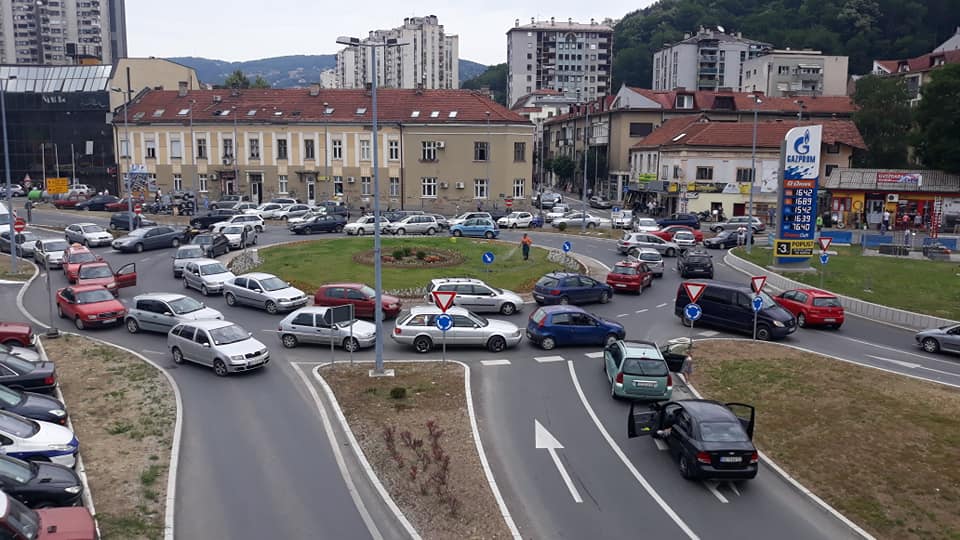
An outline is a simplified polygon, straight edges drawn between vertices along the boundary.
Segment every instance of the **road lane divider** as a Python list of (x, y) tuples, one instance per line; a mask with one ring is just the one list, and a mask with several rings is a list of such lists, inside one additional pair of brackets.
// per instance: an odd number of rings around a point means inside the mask
[(498, 359), (494, 360), (482, 360), (480, 363), (484, 366), (497, 366), (510, 365), (511, 361), (507, 359)]
[(583, 355), (589, 358), (602, 358), (604, 354), (603, 352), (588, 352)]
[(541, 356), (539, 357), (534, 357), (534, 360), (539, 363), (562, 362), (566, 359), (562, 356)]

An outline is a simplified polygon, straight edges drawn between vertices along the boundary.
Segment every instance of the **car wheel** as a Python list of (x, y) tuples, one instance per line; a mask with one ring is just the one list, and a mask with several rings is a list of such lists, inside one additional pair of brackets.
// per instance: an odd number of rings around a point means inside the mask
[(711, 229), (714, 233), (719, 233), (723, 231), (723, 228), (718, 226)]
[(282, 345), (286, 348), (295, 348), (298, 344), (298, 340), (295, 335), (289, 334), (283, 334), (281, 337), (281, 341)]
[(228, 306), (235, 306), (236, 304), (236, 300), (235, 296), (231, 293), (226, 293), (224, 296), (225, 302), (226, 302)]
[(213, 368), (216, 375), (220, 377), (224, 377), (228, 375), (227, 365), (220, 359), (216, 359), (214, 362)]
[(564, 296), (563, 295), (560, 299), (560, 304), (563, 305), (568, 305), (570, 302), (568, 297)]
[(517, 311), (515, 305), (509, 302), (507, 302), (502, 305), (500, 309), (500, 313), (508, 316), (513, 314)]
[(361, 236), (365, 234), (365, 232), (363, 228), (359, 228), (356, 234)]
[(135, 251), (138, 253), (142, 253), (144, 249), (144, 247), (141, 243), (137, 243), (135, 246)]
[(172, 354), (172, 359), (175, 364), (182, 364), (184, 360), (182, 353), (179, 348), (175, 347), (171, 350)]
[(798, 314), (797, 319), (798, 326), (803, 327), (807, 326), (806, 325), (806, 319), (806, 318), (804, 314), (802, 313)]
[(190, 287), (188, 282), (186, 278), (184, 277), (182, 280), (183, 285), (184, 289), (189, 289)]
[(935, 353), (939, 352), (940, 348), (939, 342), (935, 339), (931, 337), (928, 337), (923, 339), (921, 343), (922, 349), (926, 352), (931, 353)]
[(258, 233), (262, 233), (264, 229), (263, 228), (262, 226), (258, 225), (256, 226), (255, 227), (255, 231)]
[(360, 349), (359, 342), (354, 338), (348, 337), (343, 340), (342, 345), (343, 349), (349, 352), (354, 352)]
[(74, 320), (75, 327), (79, 330), (84, 330), (85, 328), (84, 322), (80, 316), (77, 316)]
[(117, 226), (115, 223), (111, 222), (109, 225), (109, 228), (112, 230), (117, 230)]
[(484, 237), (487, 239), (493, 239), (494, 237), (494, 236), (493, 232), (489, 231), (487, 231), (486, 233), (485, 231)]
[(59, 303), (57, 305), (57, 312), (59, 317), (61, 318), (65, 318), (65, 316)]
[(405, 229), (403, 228), (398, 228), (395, 234), (398, 235), (405, 235)]
[(207, 285), (201, 285), (201, 287), (200, 291), (203, 296), (209, 296), (210, 294), (208, 288), (205, 286)]
[(588, 228), (588, 229), (597, 227), (597, 224), (590, 222), (585, 226)]
[(604, 304), (608, 303), (610, 299), (610, 294), (606, 291), (602, 291), (599, 298), (599, 303)]
[(668, 248), (665, 253), (667, 257), (672, 257), (676, 255), (676, 250), (673, 248)]
[(336, 225), (334, 228), (334, 232), (337, 233), (341, 233), (343, 230), (343, 226), (339, 225)]
[(265, 305), (265, 309), (268, 313), (272, 315), (277, 313), (278, 309), (277, 305), (275, 302), (271, 301), (267, 301)]
[(756, 339), (763, 341), (769, 341), (772, 336), (771, 331), (769, 327), (765, 325), (761, 325), (757, 327), (756, 334)]
[(685, 454), (681, 454), (679, 464), (679, 468), (681, 476), (686, 479), (691, 480), (696, 479), (696, 474), (692, 469), (690, 464), (689, 459)]
[(174, 238), (171, 242), (171, 246), (172, 248), (176, 248), (179, 247), (180, 243), (180, 240), (176, 238)]
[(491, 352), (497, 353), (502, 351), (506, 349), (506, 340), (501, 336), (492, 336), (487, 343), (487, 349)]
[(604, 347), (610, 346), (618, 341), (618, 336), (612, 333), (609, 333), (605, 338), (603, 343)]
[(541, 348), (545, 350), (551, 350), (555, 348), (556, 344), (554, 338), (550, 337), (543, 337), (540, 343)]
[(132, 318), (128, 318), (126, 321), (126, 328), (130, 334), (134, 334), (138, 332), (140, 328), (136, 320)]
[(512, 229), (516, 229), (518, 227), (517, 223), (512, 223), (510, 227)]
[(418, 353), (427, 353), (432, 349), (433, 345), (432, 341), (429, 337), (425, 336), (421, 336), (416, 338), (413, 345), (415, 349)]
[(426, 233), (428, 236), (432, 236), (434, 235), (436, 231), (432, 227), (427, 229)]
[(453, 236), (457, 237), (461, 237), (462, 235), (462, 231), (460, 230), (454, 230), (453, 232)]

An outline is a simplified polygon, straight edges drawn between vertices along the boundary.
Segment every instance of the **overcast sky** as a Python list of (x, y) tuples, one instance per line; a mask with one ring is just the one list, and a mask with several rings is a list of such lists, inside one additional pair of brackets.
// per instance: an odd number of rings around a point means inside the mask
[(546, 21), (553, 15), (558, 21), (572, 18), (578, 22), (589, 22), (591, 16), (599, 21), (607, 17), (620, 19), (629, 12), (651, 4), (653, 0), (610, 0), (594, 3), (586, 1), (558, 0), (536, 2), (529, 0), (487, 0), (476, 3), (450, 0), (436, 0), (422, 3), (423, 7), (414, 11), (407, 2), (395, 0), (370, 0), (366, 2), (319, 2), (315, 0), (232, 0), (225, 2), (202, 0), (126, 0), (129, 55), (133, 57), (161, 57), (194, 56), (233, 61), (299, 54), (329, 54), (339, 50), (335, 42), (338, 35), (364, 37), (370, 30), (391, 28), (402, 25), (404, 17), (436, 15), (447, 33), (460, 35), (460, 58), (490, 65), (506, 61), (506, 32), (519, 17), (521, 24), (529, 23), (531, 17)]

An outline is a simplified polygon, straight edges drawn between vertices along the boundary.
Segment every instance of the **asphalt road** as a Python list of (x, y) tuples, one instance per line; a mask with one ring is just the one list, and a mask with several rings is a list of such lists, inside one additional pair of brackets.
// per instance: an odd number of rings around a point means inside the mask
[[(546, 352), (525, 342), (499, 355), (474, 350), (451, 350), (447, 355), (470, 364), (480, 431), (495, 477), (524, 538), (568, 538), (634, 536), (640, 531), (663, 538), (845, 538), (855, 536), (847, 526), (812, 503), (765, 466), (755, 481), (735, 484), (683, 481), (669, 455), (648, 439), (627, 440), (624, 422), (628, 405), (613, 401), (595, 348), (569, 348)], [(238, 538), (293, 537), (362, 538), (370, 535), (348, 493), (306, 388), (293, 370), (292, 363), (314, 364), (330, 360), (325, 347), (282, 349), (272, 332), (279, 317), (249, 308), (228, 308), (220, 297), (204, 297), (188, 292), (249, 330), (270, 347), (273, 363), (262, 371), (220, 381), (206, 368), (173, 365), (160, 335), (131, 335), (121, 328), (90, 332), (98, 337), (136, 349), (170, 370), (184, 393), (185, 425), (176, 513), (178, 534), (185, 538)], [(913, 333), (851, 316), (839, 331), (801, 329), (785, 342), (897, 372), (960, 385), (960, 364), (947, 355), (926, 355), (913, 346)], [(695, 338), (725, 337), (729, 334), (706, 328), (685, 329), (673, 314), (674, 297), (680, 281), (667, 258), (667, 274), (642, 296), (616, 296), (610, 304), (590, 306), (586, 309), (625, 325), (629, 338), (659, 341), (692, 333)], [(170, 250), (125, 255), (97, 248), (116, 267), (122, 262), (137, 261), (139, 287), (121, 292), (122, 299), (147, 291), (184, 292), (170, 272)], [(532, 232), (535, 245), (557, 248), (570, 239), (574, 251), (611, 265), (620, 259), (611, 240)], [(576, 501), (546, 449), (535, 449), (534, 424), (538, 422), (564, 446), (556, 452), (582, 502)], [(27, 294), (27, 310), (45, 320), (47, 294), (38, 279)], [(34, 221), (53, 225), (80, 221), (75, 213), (34, 212)], [(715, 251), (716, 278), (747, 283), (749, 278), (722, 264), (722, 252)], [(386, 359), (408, 359), (416, 354), (387, 338), (384, 349)], [(261, 245), (292, 238), (281, 226), (270, 226), (261, 238)], [(374, 520), (388, 532), (396, 529), (382, 509), (373, 509)], [(503, 231), (502, 240), (519, 241), (521, 232)], [(523, 326), (532, 307), (510, 320)], [(355, 354), (358, 360), (372, 360), (372, 349)], [(54, 284), (64, 285), (62, 274), (54, 271)], [(374, 497), (363, 497), (368, 506), (376, 507)], [(58, 327), (73, 329), (66, 321), (57, 321)], [(337, 350), (338, 361), (348, 354)]]

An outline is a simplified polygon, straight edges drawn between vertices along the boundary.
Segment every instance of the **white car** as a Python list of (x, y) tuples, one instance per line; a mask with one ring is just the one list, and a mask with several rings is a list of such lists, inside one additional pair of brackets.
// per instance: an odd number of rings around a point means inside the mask
[(4, 355), (4, 354), (18, 357), (26, 361), (36, 363), (41, 361), (39, 353), (31, 349), (12, 345), (0, 344), (0, 355)]
[(696, 239), (694, 233), (686, 230), (679, 230), (672, 237), (672, 241), (681, 249), (687, 249), (696, 245)]
[(659, 230), (660, 227), (654, 218), (638, 218), (632, 229), (636, 232), (653, 232)]
[(630, 228), (633, 222), (633, 212), (630, 210), (623, 210), (618, 213), (612, 213), (612, 218), (611, 220), (613, 228), (622, 229), (626, 229)]
[[(359, 218), (355, 222), (347, 223), (344, 227), (344, 232), (349, 235), (357, 235), (374, 234), (375, 217), (371, 215), (367, 215)], [(381, 232), (384, 232), (386, 227), (391, 223), (386, 217), (382, 216), (380, 218), (380, 224)], [(291, 225), (297, 224), (292, 221), (292, 220), (287, 223)]]
[(565, 204), (557, 204), (549, 212), (544, 215), (545, 222), (549, 223), (558, 218), (562, 218), (566, 214), (572, 212), (569, 206)]
[(66, 241), (58, 239), (42, 239), (37, 241), (34, 250), (34, 261), (45, 268), (62, 268), (63, 260), (65, 253), (69, 246)]
[(227, 227), (233, 225), (251, 225), (258, 233), (263, 231), (265, 225), (264, 220), (257, 215), (253, 214), (239, 214), (237, 215), (231, 216), (224, 221), (215, 223), (210, 229), (214, 232), (220, 232)]
[(653, 273), (655, 277), (663, 277), (665, 265), (662, 255), (655, 249), (641, 248), (638, 250), (634, 251), (632, 255), (628, 257), (644, 262)]
[(330, 324), (327, 313), (331, 308), (322, 306), (308, 306), (299, 309), (287, 315), (279, 324), (278, 331), (283, 346), (287, 348), (293, 348), (302, 343), (321, 344), (340, 346), (346, 350), (352, 352), (362, 348), (368, 348), (375, 345), (376, 337), (376, 326), (372, 323), (366, 321), (355, 319), (351, 321), (334, 324)]
[(172, 266), (174, 278), (178, 279), (182, 277), (184, 267), (190, 262), (197, 261), (205, 258), (205, 251), (203, 246), (194, 244), (188, 244), (179, 246), (175, 255), (173, 255), (173, 262)]
[(478, 211), (480, 212), (466, 212), (454, 218), (446, 220), (449, 227), (451, 227), (458, 224), (462, 224), (469, 219), (478, 218), (485, 218), (494, 221), (490, 213), (486, 212)]
[(559, 218), (555, 218), (551, 223), (553, 227), (558, 228), (560, 224), (565, 223), (568, 229), (582, 226), (585, 221), (586, 228), (611, 227), (611, 222), (609, 219), (591, 215), (592, 214), (576, 211), (565, 214)]
[(653, 249), (668, 257), (676, 256), (680, 250), (679, 246), (676, 244), (649, 233), (631, 232), (627, 232), (617, 243), (618, 251), (622, 254), (628, 254), (634, 257), (643, 248)]
[(299, 203), (297, 204), (293, 204), (281, 210), (275, 212), (274, 217), (276, 219), (288, 220), (296, 217), (300, 217), (310, 212), (317, 212), (318, 208), (305, 204)]
[(498, 226), (504, 228), (529, 228), (534, 217), (530, 212), (512, 212), (511, 213), (497, 220)]
[(288, 205), (277, 203), (264, 203), (254, 209), (249, 209), (243, 210), (243, 214), (253, 214), (257, 215), (263, 219), (272, 219), (276, 217), (276, 213), (285, 209)]
[(70, 225), (65, 230), (65, 237), (68, 242), (75, 243), (79, 243), (88, 247), (102, 246), (111, 244), (114, 236), (101, 226), (93, 223), (79, 223)]
[(48, 422), (32, 420), (7, 411), (0, 411), (0, 434), (4, 439), (3, 450), (6, 455), (28, 461), (32, 459), (40, 459), (71, 468), (75, 466), (79, 443), (73, 432), (69, 428)]
[(251, 245), (256, 245), (258, 240), (258, 233), (251, 225), (239, 224), (225, 226), (220, 232), (227, 238), (231, 249), (244, 249)]

